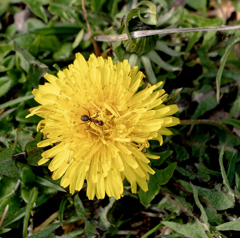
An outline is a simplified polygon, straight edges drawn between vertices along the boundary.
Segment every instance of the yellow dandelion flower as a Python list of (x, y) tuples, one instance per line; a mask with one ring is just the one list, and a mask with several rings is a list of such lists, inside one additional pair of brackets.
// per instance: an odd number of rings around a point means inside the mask
[(87, 182), (87, 197), (92, 200), (95, 196), (99, 199), (103, 199), (106, 193), (109, 197), (114, 196), (117, 200), (123, 196), (123, 179), (126, 178), (131, 185), (132, 193), (137, 193), (137, 183), (145, 191), (149, 190), (145, 180), (149, 180), (149, 174), (155, 174), (149, 165), (149, 158), (158, 160), (159, 156), (144, 153), (145, 148), (149, 147), (149, 140), (158, 140), (161, 146), (163, 141), (162, 135), (170, 135), (171, 131), (166, 128), (179, 124), (180, 119), (170, 116), (179, 110), (176, 104), (166, 106), (162, 103), (168, 98), (163, 89), (156, 90), (162, 82), (152, 86), (148, 85), (144, 90), (137, 92), (144, 76), (142, 72), (138, 71), (138, 67), (131, 68), (127, 60), (114, 64), (111, 58), (105, 59), (91, 55), (87, 62), (79, 52), (74, 62), (68, 68), (58, 72), (58, 77), (48, 74), (44, 75), (48, 82), (33, 91), (36, 101), (42, 105), (31, 109), (28, 117), (35, 114), (43, 118), (39, 123), (38, 128), (47, 138), (39, 143), (37, 147), (44, 147), (55, 144), (52, 148), (42, 153), (42, 158), (39, 162), (39, 166), (51, 159), (49, 170), (53, 172), (52, 176), (54, 180), (61, 178), (61, 186), (65, 187), (69, 186), (72, 195), (76, 190), (80, 191), (86, 178)]

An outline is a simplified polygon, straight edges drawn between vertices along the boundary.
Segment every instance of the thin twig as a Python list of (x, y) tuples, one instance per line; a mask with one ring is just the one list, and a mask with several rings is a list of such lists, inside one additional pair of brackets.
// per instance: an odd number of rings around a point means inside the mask
[(86, 12), (85, 4), (84, 0), (82, 0), (82, 7), (84, 15), (85, 20), (87, 25), (89, 35), (90, 37), (92, 33), (91, 32), (90, 23), (89, 25), (88, 19), (87, 10)]
[[(240, 25), (236, 25), (232, 26), (227, 26), (209, 27), (189, 28), (185, 28), (165, 29), (149, 30), (139, 31), (135, 31), (130, 33), (131, 37), (134, 38), (145, 37), (145, 36), (166, 34), (177, 33), (191, 32), (206, 31), (221, 31), (238, 30), (240, 29)], [(104, 42), (121, 41), (129, 39), (126, 33), (125, 34), (117, 35), (99, 35), (94, 37), (95, 40), (98, 41)]]
[(203, 119), (197, 119), (195, 120), (180, 120), (180, 125), (193, 125), (202, 124), (213, 125), (220, 128), (224, 128), (227, 131), (231, 133), (233, 132), (224, 124), (220, 122), (215, 120)]
[[(85, 20), (87, 25), (88, 30), (88, 34), (90, 38), (91, 37), (91, 33), (92, 35), (90, 25), (88, 21), (88, 17), (87, 12), (85, 7), (85, 3), (84, 0), (82, 0), (82, 7), (84, 15)], [(100, 56), (101, 54), (97, 44), (94, 38), (91, 39), (91, 40), (93, 44), (94, 50), (96, 56)]]
[(0, 221), (0, 229), (5, 218), (9, 208), (9, 204), (6, 205), (8, 206), (6, 206), (2, 217)]

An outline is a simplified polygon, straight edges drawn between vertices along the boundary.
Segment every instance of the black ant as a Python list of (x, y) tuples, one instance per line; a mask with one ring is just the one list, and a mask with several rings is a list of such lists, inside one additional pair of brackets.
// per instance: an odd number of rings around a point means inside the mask
[[(89, 110), (84, 107), (80, 105), (82, 107), (86, 110), (87, 110), (89, 115), (83, 115), (81, 116), (81, 120), (85, 122), (90, 122), (89, 126), (89, 128), (92, 122), (96, 125), (99, 126), (103, 127), (102, 126), (104, 125), (104, 122), (100, 120), (94, 119), (97, 118), (98, 114), (97, 116), (92, 118), (90, 115), (90, 114)], [(80, 125), (85, 123), (82, 123), (78, 125)]]

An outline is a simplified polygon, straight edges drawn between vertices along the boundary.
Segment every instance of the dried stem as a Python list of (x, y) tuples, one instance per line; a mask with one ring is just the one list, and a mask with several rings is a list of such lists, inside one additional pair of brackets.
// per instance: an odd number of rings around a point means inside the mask
[[(227, 26), (209, 27), (189, 28), (184, 28), (168, 29), (148, 30), (131, 32), (130, 34), (132, 38), (136, 38), (153, 35), (157, 35), (175, 33), (191, 32), (206, 31), (223, 31), (236, 30), (240, 30), (240, 25), (236, 25), (232, 26)], [(120, 41), (127, 40), (128, 38), (127, 34), (122, 34), (120, 35), (102, 35), (96, 36), (93, 38), (97, 41), (107, 42), (116, 41)]]

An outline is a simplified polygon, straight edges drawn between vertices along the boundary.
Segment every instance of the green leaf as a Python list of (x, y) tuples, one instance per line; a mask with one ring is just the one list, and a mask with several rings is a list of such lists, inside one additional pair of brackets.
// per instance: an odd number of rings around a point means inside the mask
[(236, 167), (237, 157), (238, 157), (236, 152), (234, 153), (233, 154), (230, 160), (227, 173), (227, 179), (229, 183), (229, 185), (231, 185), (234, 179), (234, 175)]
[(74, 205), (77, 213), (81, 218), (81, 220), (82, 218), (85, 222), (89, 220), (87, 218), (86, 216), (84, 207), (81, 200), (80, 199), (77, 193), (74, 197)]
[(38, 28), (29, 30), (29, 32), (33, 34), (45, 36), (50, 35), (63, 35), (61, 34), (68, 35), (73, 35), (77, 34), (82, 30), (80, 26), (79, 25), (69, 24), (63, 24), (65, 25), (51, 26), (53, 27)]
[(144, 192), (141, 188), (139, 192), (140, 199), (142, 204), (146, 206), (150, 203), (159, 191), (160, 190), (160, 186), (158, 185), (163, 185), (167, 183), (172, 176), (177, 164), (178, 163), (174, 162), (164, 169), (163, 170), (159, 170), (155, 169), (155, 173), (154, 175), (150, 175), (150, 179), (148, 183), (148, 191)]
[(78, 236), (78, 235), (82, 235), (84, 233), (84, 229), (80, 229), (76, 230), (67, 234), (60, 236), (56, 236), (59, 238), (74, 238)]
[(40, 231), (39, 231), (36, 233), (28, 237), (31, 238), (41, 238), (46, 237), (55, 230), (60, 227), (60, 223), (58, 222), (56, 223), (54, 223), (49, 225), (45, 227)]
[(214, 208), (210, 207), (205, 207), (205, 210), (208, 217), (208, 221), (211, 226), (215, 226), (219, 225), (223, 223), (222, 215), (217, 213), (217, 212)]
[(155, 74), (152, 67), (150, 59), (147, 56), (143, 55), (141, 57), (141, 61), (143, 64), (146, 71), (147, 76), (148, 80), (152, 85), (157, 83), (157, 77), (156, 79)]
[(65, 206), (68, 200), (68, 197), (64, 197), (66, 198), (62, 199), (59, 207), (59, 219), (62, 224), (63, 222), (63, 218), (64, 214)]
[(174, 148), (176, 153), (176, 157), (178, 161), (184, 161), (189, 159), (190, 157), (188, 152), (186, 148), (175, 143), (172, 143), (172, 144)]
[(236, 38), (238, 39), (233, 40), (228, 46), (226, 49), (226, 50), (221, 60), (221, 64), (218, 71), (216, 79), (216, 96), (217, 102), (219, 102), (220, 96), (220, 91), (221, 81), (222, 73), (228, 57), (235, 43), (239, 42), (240, 40), (240, 38)]
[(47, 69), (48, 67), (48, 66), (35, 59), (36, 58), (32, 56), (28, 51), (24, 49), (19, 45), (18, 45), (15, 40), (14, 45), (14, 47), (16, 51), (17, 52), (30, 64), (36, 65), (40, 68), (43, 69)]
[(164, 161), (166, 159), (174, 152), (171, 150), (165, 150), (167, 151), (159, 152), (152, 152), (151, 154), (157, 155), (161, 157), (160, 158), (156, 160), (157, 159), (152, 159), (151, 162), (152, 165), (155, 166), (160, 166)]
[(212, 62), (209, 57), (207, 53), (207, 51), (205, 47), (201, 47), (203, 48), (199, 48), (196, 50), (198, 54), (201, 61), (202, 65), (208, 69), (209, 70), (214, 70), (215, 68), (214, 64)]
[(178, 57), (182, 55), (182, 53), (174, 50), (168, 47), (164, 42), (158, 41), (157, 42), (157, 43), (155, 47), (155, 50), (158, 50), (163, 52), (167, 54), (168, 55), (175, 57)]
[(0, 60), (2, 60), (6, 55), (7, 57), (8, 53), (10, 53), (13, 49), (13, 45), (11, 44), (3, 44), (1, 45), (0, 46)]
[(13, 68), (15, 60), (14, 56), (11, 55), (7, 57), (0, 61), (0, 72), (4, 72), (8, 71)]
[(0, 234), (3, 234), (8, 232), (12, 229), (10, 228), (1, 228), (0, 230)]
[(188, 44), (185, 50), (185, 52), (189, 52), (192, 48), (199, 40), (201, 38), (202, 32), (193, 32), (189, 34), (190, 36), (188, 42)]
[(196, 10), (201, 9), (204, 16), (207, 16), (206, 12), (206, 8), (207, 4), (206, 0), (197, 0), (199, 1), (193, 0), (188, 0), (187, 4), (191, 7), (195, 9)]
[[(232, 207), (233, 206), (235, 201), (234, 197), (230, 195), (225, 192), (220, 191), (215, 189), (211, 189), (203, 188), (198, 186), (194, 186), (196, 187), (198, 191), (198, 195), (203, 197), (209, 201), (213, 207), (217, 210), (225, 210)], [(180, 180), (180, 182), (189, 192), (193, 192), (192, 189), (191, 185), (189, 183), (182, 180)]]
[(219, 159), (220, 167), (223, 179), (223, 183), (225, 184), (229, 191), (229, 193), (234, 199), (234, 192), (231, 188), (229, 184), (225, 170), (223, 164), (223, 158), (225, 146), (223, 146), (220, 152)]
[(13, 179), (5, 176), (1, 179), (1, 183), (0, 198), (0, 202), (5, 199), (5, 198), (14, 194), (17, 183), (17, 179)]
[(240, 120), (235, 119), (231, 118), (227, 118), (229, 119), (223, 119), (219, 121), (224, 124), (231, 125), (239, 129), (240, 129)]
[(213, 175), (217, 177), (221, 177), (221, 173), (207, 168), (205, 165), (201, 164), (199, 164), (195, 163), (195, 165), (197, 168), (199, 172), (199, 173), (204, 174), (208, 174)]
[(0, 116), (0, 121), (9, 115), (17, 109), (19, 108), (16, 108), (18, 107), (14, 108), (4, 111)]
[[(26, 206), (21, 208), (18, 211), (10, 216), (7, 217), (4, 221), (2, 225), (2, 227), (6, 227), (15, 222), (16, 221), (17, 221), (24, 217), (26, 208)], [(18, 199), (19, 201), (19, 198)]]
[(29, 142), (26, 146), (27, 156), (28, 154), (27, 158), (28, 164), (34, 166), (38, 166), (38, 161), (43, 158), (42, 157), (41, 155), (44, 151), (43, 148), (39, 148), (37, 147), (38, 139), (42, 137), (42, 133), (39, 132), (36, 137), (34, 141)]
[[(143, 238), (147, 237), (152, 234), (158, 230), (163, 226), (162, 222), (160, 223), (156, 226), (150, 230), (142, 236), (140, 237)], [(171, 214), (170, 214), (166, 217), (165, 217), (163, 221), (168, 221), (173, 218), (175, 217), (173, 213)]]
[(47, 17), (45, 12), (42, 6), (44, 4), (42, 0), (33, 0), (35, 1), (29, 0), (25, 0), (22, 2), (25, 2), (29, 7), (34, 14), (40, 18), (46, 23), (47, 23)]
[(30, 184), (35, 181), (36, 177), (35, 179), (35, 175), (32, 170), (28, 167), (24, 167), (22, 170), (21, 177), (21, 181), (25, 184), (27, 185)]
[(107, 230), (111, 225), (112, 224), (108, 221), (107, 216), (108, 211), (112, 208), (113, 204), (116, 200), (114, 197), (110, 197), (109, 200), (109, 204), (102, 209), (100, 210), (99, 215), (99, 225), (98, 225), (101, 230)]
[(0, 217), (2, 217), (5, 209), (8, 204), (9, 207), (7, 213), (7, 217), (11, 216), (19, 210), (21, 205), (21, 202), (19, 198), (19, 193), (14, 193), (13, 195), (6, 198), (2, 201), (1, 200), (0, 207)]
[(198, 191), (196, 187), (191, 183), (191, 186), (193, 190), (194, 199), (196, 204), (200, 210), (201, 212), (201, 216), (200, 218), (201, 220), (205, 225), (208, 231), (209, 231), (209, 227), (208, 218), (204, 209), (202, 205), (199, 200), (198, 195)]
[(64, 43), (60, 49), (58, 50), (60, 51), (55, 52), (53, 55), (53, 59), (56, 60), (61, 60), (65, 59), (69, 57), (72, 51), (72, 44), (70, 43)]
[(236, 113), (240, 111), (240, 94), (234, 102), (230, 111), (230, 117), (233, 117)]
[(216, 227), (217, 230), (224, 231), (230, 230), (235, 231), (240, 231), (240, 218), (236, 219), (238, 220), (227, 222), (228, 223), (224, 223)]
[(95, 232), (95, 225), (88, 220), (86, 214), (85, 215), (85, 210), (81, 200), (80, 199), (77, 193), (74, 198), (74, 204), (77, 214), (84, 220), (86, 228), (85, 229), (85, 234), (88, 236), (93, 236)]
[(205, 226), (196, 220), (193, 220), (193, 221), (186, 224), (181, 224), (173, 222), (171, 222), (165, 221), (161, 223), (166, 226), (167, 226), (171, 229), (178, 233), (183, 235), (187, 237), (196, 238), (208, 238), (208, 237), (205, 232), (206, 229)]
[(84, 29), (81, 29), (81, 32), (80, 30), (76, 37), (72, 45), (72, 49), (74, 49), (79, 46), (80, 42), (82, 41), (84, 34)]
[(8, 102), (4, 103), (0, 105), (0, 109), (6, 108), (10, 106), (12, 106), (19, 103), (24, 102), (30, 99), (34, 98), (34, 95), (26, 95), (28, 96), (19, 97)]
[(29, 198), (25, 212), (25, 214), (23, 224), (23, 238), (24, 238), (28, 237), (27, 233), (28, 225), (29, 220), (33, 206), (34, 202), (36, 201), (37, 193), (37, 189), (35, 188), (33, 188), (30, 194)]
[(17, 24), (12, 24), (8, 26), (6, 30), (5, 34), (11, 37), (13, 37), (16, 32), (17, 28)]
[(10, 77), (6, 76), (2, 76), (4, 77), (0, 77), (0, 97), (4, 96), (9, 91), (13, 85), (13, 81)]
[(71, 7), (73, 1), (66, 1), (56, 0), (55, 2), (51, 1), (49, 6), (48, 8), (49, 12), (53, 14), (53, 15), (57, 15), (61, 17), (63, 21), (65, 21), (69, 23), (71, 23), (71, 18), (78, 20), (75, 12), (75, 8)]
[(44, 186), (47, 187), (54, 189), (61, 192), (66, 192), (66, 190), (59, 186), (41, 177), (37, 176), (36, 175), (35, 182)]
[(25, 117), (29, 114), (29, 111), (27, 110), (22, 110), (18, 112), (16, 116), (16, 120), (22, 122), (28, 123), (32, 123), (37, 124), (42, 118), (38, 116), (34, 115), (28, 118)]
[(204, 99), (205, 100), (200, 101), (194, 113), (191, 118), (192, 119), (196, 119), (201, 116), (208, 111), (211, 110), (217, 106), (217, 101), (215, 97), (216, 96), (211, 96)]
[[(138, 15), (139, 19), (144, 23), (150, 25), (158, 25), (158, 20), (157, 22), (158, 17), (157, 16), (157, 12), (156, 5), (153, 3), (149, 1), (143, 1), (139, 3), (138, 2), (137, 8), (139, 8)], [(146, 14), (149, 16), (143, 18), (141, 15), (142, 14)], [(139, 7), (143, 5), (148, 6), (146, 7)]]
[(149, 52), (146, 56), (147, 57), (152, 61), (158, 65), (160, 67), (166, 70), (167, 71), (178, 71), (182, 69), (180, 67), (176, 67), (169, 64), (162, 60), (159, 55), (158, 55), (156, 51), (153, 50)]

